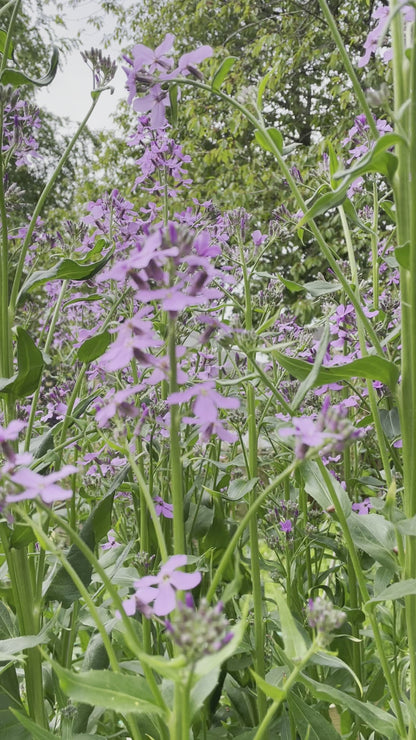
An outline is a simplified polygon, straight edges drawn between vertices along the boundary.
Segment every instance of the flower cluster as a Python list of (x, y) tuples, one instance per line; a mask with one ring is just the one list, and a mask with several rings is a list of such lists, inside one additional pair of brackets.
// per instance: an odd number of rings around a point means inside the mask
[(201, 599), (199, 606), (196, 610), (192, 597), (189, 593), (183, 602), (179, 601), (177, 605), (177, 611), (174, 617), (165, 621), (166, 628), (171, 638), (190, 662), (195, 662), (203, 657), (217, 652), (232, 640), (234, 634), (230, 630), (228, 621), (223, 613), (223, 605), (219, 601), (214, 607), (210, 607), (206, 599)]
[[(167, 124), (166, 117), (166, 109), (169, 105), (169, 90), (163, 86), (163, 82), (170, 80), (177, 76), (185, 76), (189, 74), (201, 78), (201, 74), (195, 67), (213, 54), (210, 46), (202, 46), (196, 50), (187, 53), (181, 56), (175, 68), (174, 59), (170, 56), (175, 38), (173, 34), (168, 33), (160, 45), (154, 50), (142, 44), (138, 44), (132, 48), (131, 57), (123, 57), (129, 66), (123, 68), (127, 76), (127, 81), (126, 85), (129, 92), (128, 104), (133, 104), (134, 110), (142, 114), (150, 114), (152, 129), (161, 129)], [(137, 95), (146, 92), (148, 93), (137, 98)]]
[(347, 617), (346, 613), (336, 608), (328, 598), (319, 596), (314, 599), (309, 599), (306, 610), (308, 623), (311, 628), (316, 629), (318, 634), (318, 638), (323, 646), (327, 645), (331, 641), (333, 631), (337, 629), (343, 624)]
[(310, 448), (320, 448), (320, 455), (336, 452), (341, 452), (345, 447), (354, 441), (363, 437), (367, 430), (355, 429), (347, 417), (348, 409), (343, 403), (338, 404), (331, 407), (331, 397), (326, 396), (320, 412), (317, 416), (305, 416), (291, 419), (293, 426), (279, 428), (279, 434), (283, 437), (293, 436), (295, 440), (295, 456), (302, 460)]

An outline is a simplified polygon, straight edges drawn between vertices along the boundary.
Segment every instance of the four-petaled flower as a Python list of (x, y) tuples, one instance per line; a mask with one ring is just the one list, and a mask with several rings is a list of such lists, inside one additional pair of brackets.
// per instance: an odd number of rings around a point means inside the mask
[[(157, 576), (145, 576), (134, 582), (135, 594), (123, 602), (123, 607), (127, 615), (133, 615), (138, 609), (148, 616), (153, 613), (157, 616), (164, 616), (172, 612), (176, 607), (176, 590), (187, 591), (196, 587), (201, 582), (201, 573), (197, 571), (193, 573), (184, 573), (177, 569), (187, 564), (187, 555), (174, 555), (163, 564)], [(148, 605), (154, 601), (152, 610)]]
[(28, 468), (23, 468), (19, 470), (11, 476), (11, 481), (24, 489), (19, 493), (6, 495), (6, 503), (12, 503), (35, 498), (39, 496), (44, 503), (50, 504), (56, 501), (66, 500), (72, 496), (72, 491), (66, 490), (57, 485), (56, 482), (61, 480), (71, 474), (77, 472), (77, 468), (72, 465), (66, 465), (60, 471), (54, 472), (44, 476)]

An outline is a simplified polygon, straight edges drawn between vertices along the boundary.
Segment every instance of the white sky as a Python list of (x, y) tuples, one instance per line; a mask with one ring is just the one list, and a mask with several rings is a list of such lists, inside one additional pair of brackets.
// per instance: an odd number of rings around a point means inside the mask
[[(104, 28), (98, 31), (88, 24), (88, 19), (102, 13), (97, 0), (81, 0), (75, 9), (67, 5), (64, 15), (67, 27), (65, 34), (57, 27), (57, 43), (59, 47), (59, 36), (74, 37), (79, 33), (81, 45), (79, 50), (67, 54), (67, 61), (63, 61), (64, 69), (58, 69), (54, 82), (47, 87), (39, 89), (37, 93), (37, 101), (39, 105), (58, 115), (69, 118), (75, 123), (79, 123), (85, 115), (91, 103), (92, 73), (80, 56), (80, 49), (88, 50), (92, 47), (102, 48), (102, 36), (111, 34), (111, 19), (106, 15)], [(125, 81), (125, 75), (118, 60), (118, 69), (112, 84), (115, 88), (112, 96), (109, 91), (103, 92), (88, 125), (93, 129), (109, 129), (113, 127), (111, 116), (116, 110), (118, 102), (126, 98)], [(120, 54), (120, 47), (113, 42), (109, 49), (102, 51), (117, 61)]]

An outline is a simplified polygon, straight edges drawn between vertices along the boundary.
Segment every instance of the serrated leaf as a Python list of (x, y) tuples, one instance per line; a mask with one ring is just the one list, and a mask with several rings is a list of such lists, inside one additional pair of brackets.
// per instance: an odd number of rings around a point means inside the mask
[(235, 62), (238, 58), (234, 56), (227, 56), (223, 61), (218, 68), (214, 74), (211, 85), (214, 92), (219, 91), (229, 72)]
[(5, 85), (10, 84), (16, 87), (27, 84), (29, 84), (41, 87), (49, 85), (54, 79), (57, 71), (59, 59), (59, 52), (58, 48), (54, 46), (52, 50), (52, 54), (48, 72), (41, 78), (32, 78), (28, 75), (20, 70), (7, 68), (3, 70), (0, 79), (1, 84)]
[[(394, 389), (400, 374), (400, 368), (385, 358), (372, 355), (338, 366), (333, 366), (329, 368), (321, 367), (313, 387), (317, 387), (340, 380), (345, 380), (353, 378), (364, 378), (372, 380), (379, 380), (389, 387)], [(275, 349), (271, 351), (272, 356), (276, 358), (279, 364), (298, 380), (304, 380), (308, 375), (311, 369), (311, 363), (295, 358), (289, 357)]]
[(77, 358), (82, 362), (89, 363), (93, 361), (104, 354), (111, 340), (111, 334), (107, 331), (105, 331), (85, 340), (77, 350)]
[[(283, 137), (281, 133), (276, 129), (272, 127), (266, 129), (267, 133), (281, 154), (283, 152)], [(274, 150), (264, 133), (257, 128), (254, 133), (257, 143), (266, 151), (274, 153)]]
[(51, 661), (52, 666), (58, 677), (61, 687), (65, 694), (74, 700), (112, 710), (122, 714), (129, 713), (140, 713), (155, 714), (162, 716), (166, 713), (155, 701), (147, 681), (141, 676), (134, 676), (117, 673), (108, 670), (90, 671), (75, 673), (64, 668), (54, 661)]

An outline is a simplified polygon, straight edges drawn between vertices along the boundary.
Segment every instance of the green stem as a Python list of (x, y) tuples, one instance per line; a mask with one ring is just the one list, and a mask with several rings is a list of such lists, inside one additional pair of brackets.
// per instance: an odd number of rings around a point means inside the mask
[[(273, 153), (278, 163), (283, 176), (287, 182), (294, 197), (298, 208), (306, 214), (308, 207), (288, 166), (282, 153), (260, 119), (260, 115), (256, 110), (256, 116), (241, 103), (220, 90), (213, 90), (210, 86), (189, 77), (179, 77), (171, 80), (171, 84), (195, 87), (217, 96), (237, 109), (262, 135), (267, 142), (269, 150)], [(384, 356), (382, 346), (374, 329), (364, 313), (362, 307), (336, 259), (333, 254), (331, 247), (327, 244), (321, 232), (312, 218), (308, 222), (310, 229), (335, 276), (340, 283), (345, 293), (353, 305), (375, 349), (380, 356)]]
[(332, 35), (345, 68), (350, 79), (355, 93), (362, 110), (365, 115), (373, 137), (377, 139), (379, 135), (374, 118), (360, 83), (357, 76), (334, 19), (332, 15), (326, 0), (318, 0), (320, 7), (330, 29)]
[(400, 733), (400, 737), (406, 738), (406, 731), (400, 699), (399, 691), (391, 671), (384, 649), (385, 643), (380, 631), (379, 624), (375, 612), (376, 608), (376, 604), (371, 602), (367, 587), (367, 580), (360, 563), (357, 551), (354, 544), (348, 525), (347, 520), (333, 485), (330, 474), (319, 457), (317, 462), (334, 507), (337, 518), (341, 527), (345, 544), (354, 570), (364, 607), (368, 616), (373, 633), (379, 660), (384, 673), (385, 679), (390, 692), (398, 721)]
[[(216, 590), (220, 583), (225, 569), (232, 558), (235, 549), (241, 536), (244, 532), (251, 519), (252, 519), (271, 493), (289, 476), (299, 467), (302, 461), (296, 459), (280, 474), (271, 482), (249, 507), (230, 540), (218, 566), (207, 593), (207, 600), (209, 601), (214, 597)], [(316, 453), (316, 449), (312, 449), (307, 458), (313, 457)]]
[[(27, 548), (11, 548), (8, 552), (9, 575), (11, 580), (18, 618), (20, 635), (37, 635), (40, 629), (40, 605), (34, 603), (34, 597), (32, 577), (30, 570)], [(41, 655), (37, 646), (26, 651), (27, 659), (24, 667), (28, 708), (30, 717), (41, 727), (48, 727), (44, 706), (42, 667)]]
[(44, 188), (35, 207), (25, 238), (22, 245), (19, 260), (16, 269), (10, 299), (10, 315), (12, 321), (14, 316), (16, 307), (26, 254), (31, 242), (32, 235), (36, 225), (37, 220), (42, 211), (43, 207), (76, 143), (83, 131), (97, 104), (100, 94), (96, 94), (90, 107), (86, 115), (62, 155), (50, 179)]
[[(185, 544), (184, 513), (183, 484), (181, 456), (180, 431), (180, 411), (178, 403), (170, 406), (170, 463), (171, 493), (174, 517), (173, 518), (173, 544), (174, 554), (182, 554), (186, 553)], [(171, 394), (178, 390), (177, 380), (176, 337), (176, 322), (172, 317), (169, 322), (168, 337), (168, 346), (170, 369), (170, 381), (169, 388)]]
[(273, 718), (276, 712), (282, 703), (287, 697), (290, 690), (297, 680), (299, 675), (310, 659), (320, 648), (317, 640), (314, 640), (302, 659), (297, 665), (295, 665), (290, 675), (285, 682), (280, 690), (282, 692), (279, 696), (270, 706), (254, 737), (254, 740), (260, 740), (266, 736), (267, 729)]

